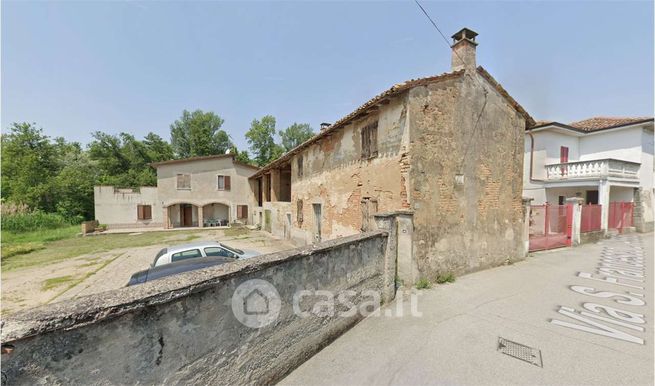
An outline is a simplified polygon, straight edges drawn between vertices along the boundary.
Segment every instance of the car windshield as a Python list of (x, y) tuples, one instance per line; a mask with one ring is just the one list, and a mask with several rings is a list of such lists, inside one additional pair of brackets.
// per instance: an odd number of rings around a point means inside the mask
[(219, 243), (221, 246), (235, 253), (240, 255), (244, 254), (244, 251), (241, 250), (224, 244), (223, 243)]

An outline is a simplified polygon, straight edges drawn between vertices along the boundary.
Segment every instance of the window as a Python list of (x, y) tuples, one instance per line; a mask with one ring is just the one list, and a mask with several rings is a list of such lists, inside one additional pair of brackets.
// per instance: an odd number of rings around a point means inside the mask
[(304, 172), (303, 167), (303, 161), (304, 163), (303, 157), (301, 154), (297, 159), (297, 175), (298, 177), (302, 177)]
[(137, 216), (138, 220), (148, 220), (152, 219), (152, 210), (151, 205), (137, 205)]
[(217, 189), (220, 190), (225, 190), (229, 191), (231, 188), (231, 180), (230, 176), (218, 175), (217, 178)]
[(176, 253), (172, 255), (171, 261), (174, 262), (192, 258), (195, 258), (202, 257), (202, 255), (199, 249), (192, 249), (194, 250), (189, 250), (181, 252)]
[(248, 217), (248, 206), (246, 205), (237, 205), (237, 218), (240, 219), (247, 219)]
[(367, 159), (374, 158), (378, 156), (377, 129), (378, 124), (379, 123), (375, 122), (362, 128), (361, 133), (361, 159)]
[(208, 247), (204, 249), (206, 256), (211, 257), (222, 257), (237, 258), (237, 256), (233, 253), (222, 248), (218, 247)]
[(191, 189), (191, 175), (189, 174), (177, 174), (177, 189)]
[(301, 200), (297, 200), (297, 220), (298, 224), (302, 224), (303, 220), (303, 201)]

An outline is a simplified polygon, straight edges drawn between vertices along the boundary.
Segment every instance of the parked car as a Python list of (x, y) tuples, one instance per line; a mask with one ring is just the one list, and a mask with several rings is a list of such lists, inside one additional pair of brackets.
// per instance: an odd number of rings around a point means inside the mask
[(223, 243), (212, 241), (206, 241), (174, 246), (162, 249), (157, 254), (150, 268), (190, 259), (205, 257), (223, 257), (235, 259), (243, 259), (259, 255), (257, 251), (246, 251), (231, 247)]
[(127, 286), (130, 286), (155, 280), (181, 273), (210, 267), (235, 261), (238, 259), (230, 257), (215, 256), (211, 257), (201, 257), (188, 259), (177, 261), (172, 263), (154, 267), (134, 273), (127, 284)]

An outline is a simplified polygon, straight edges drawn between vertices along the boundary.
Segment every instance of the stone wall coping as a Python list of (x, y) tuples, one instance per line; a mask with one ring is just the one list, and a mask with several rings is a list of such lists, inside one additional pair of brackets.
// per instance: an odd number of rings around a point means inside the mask
[(113, 318), (151, 306), (168, 303), (194, 293), (201, 292), (239, 276), (259, 271), (286, 261), (291, 261), (336, 248), (353, 244), (361, 241), (378, 237), (387, 237), (387, 232), (376, 230), (275, 253), (266, 254), (228, 264), (188, 272), (134, 286), (117, 289), (21, 311), (5, 318), (0, 325), (1, 331), (0, 339), (3, 344), (52, 331), (72, 329)]
[(382, 217), (380, 218), (386, 217), (390, 217), (400, 215), (413, 215), (415, 211), (411, 210), (397, 210), (395, 211), (391, 211), (378, 213), (374, 214), (374, 217)]

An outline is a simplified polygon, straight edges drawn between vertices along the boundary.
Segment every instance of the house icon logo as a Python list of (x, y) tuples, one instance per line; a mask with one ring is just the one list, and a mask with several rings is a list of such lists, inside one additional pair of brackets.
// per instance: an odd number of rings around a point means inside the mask
[(243, 324), (252, 328), (259, 328), (264, 327), (276, 320), (279, 315), (281, 307), (281, 302), (279, 294), (274, 286), (265, 280), (257, 279), (242, 282), (236, 289), (232, 297), (232, 311), (236, 318)]
[(267, 296), (258, 288), (256, 288), (251, 292), (243, 299), (244, 305), (243, 304), (244, 311), (246, 315), (263, 315), (269, 313), (269, 300)]

